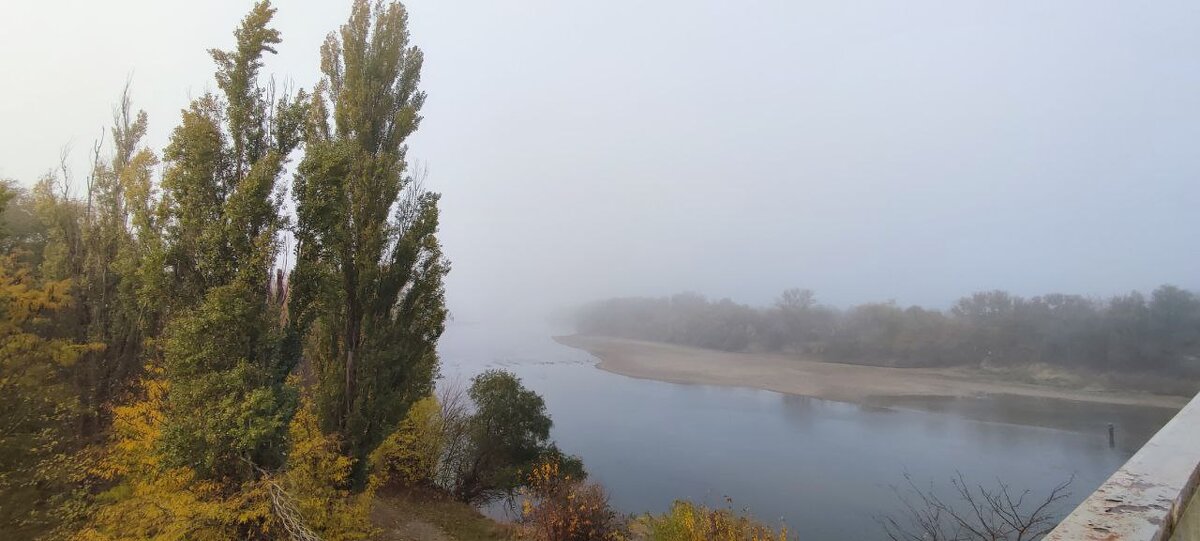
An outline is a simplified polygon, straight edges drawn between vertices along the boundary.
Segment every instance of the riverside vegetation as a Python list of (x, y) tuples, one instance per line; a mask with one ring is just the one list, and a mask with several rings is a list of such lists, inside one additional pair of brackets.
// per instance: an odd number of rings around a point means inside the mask
[(1107, 299), (1092, 299), (1077, 295), (1051, 294), (1025, 298), (1002, 291), (980, 292), (961, 298), (948, 311), (900, 306), (893, 302), (869, 303), (842, 310), (820, 304), (811, 290), (792, 289), (784, 292), (772, 307), (756, 308), (725, 299), (713, 301), (691, 293), (662, 298), (620, 298), (592, 303), (577, 310), (575, 324), (578, 333), (670, 343), (729, 352), (778, 352), (846, 363), (899, 367), (971, 366), (1038, 383), (1071, 382), (1107, 375), (1110, 385), (1190, 396), (1200, 387), (1200, 294), (1165, 284), (1146, 296), (1136, 291)]
[[(413, 510), (459, 538), (604, 539), (774, 539), (772, 531), (728, 510), (712, 510), (681, 502), (664, 517), (621, 518), (609, 507), (601, 487), (587, 483), (580, 459), (562, 453), (549, 438), (551, 422), (541, 398), (508, 372), (492, 371), (475, 377), (468, 387), (433, 396), (439, 362), (435, 348), (447, 320), (443, 280), (450, 268), (438, 242), (438, 194), (424, 191), (408, 170), (405, 140), (419, 127), (425, 94), (419, 89), (423, 52), (409, 42), (406, 11), (400, 3), (354, 1), (349, 19), (320, 49), (321, 79), (311, 91), (282, 88), (260, 74), (264, 57), (281, 44), (269, 2), (258, 2), (237, 27), (232, 50), (212, 50), (217, 90), (194, 99), (184, 110), (161, 155), (144, 145), (148, 116), (134, 108), (128, 87), (116, 106), (109, 139), (97, 144), (82, 190), (65, 165), (27, 188), (11, 180), (0, 183), (0, 533), (4, 539), (146, 540), (391, 539), (380, 518)], [(493, 524), (469, 507), (500, 499), (523, 500), (524, 516), (513, 528)], [(275, 265), (289, 256), (296, 263), (287, 275)], [(294, 251), (284, 253), (283, 234), (295, 237)]]

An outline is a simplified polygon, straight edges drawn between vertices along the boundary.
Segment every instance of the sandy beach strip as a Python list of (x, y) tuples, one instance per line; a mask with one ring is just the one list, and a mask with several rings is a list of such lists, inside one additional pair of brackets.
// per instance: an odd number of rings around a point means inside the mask
[(1070, 389), (1010, 381), (982, 372), (956, 368), (894, 368), (815, 361), (779, 354), (731, 353), (659, 343), (604, 337), (573, 335), (554, 337), (559, 343), (586, 351), (599, 359), (598, 368), (626, 376), (677, 383), (747, 387), (844, 402), (871, 403), (876, 399), (891, 397), (965, 397), (995, 395), (1012, 395), (1137, 406), (1180, 408), (1189, 401), (1187, 397), (1158, 395), (1146, 393)]

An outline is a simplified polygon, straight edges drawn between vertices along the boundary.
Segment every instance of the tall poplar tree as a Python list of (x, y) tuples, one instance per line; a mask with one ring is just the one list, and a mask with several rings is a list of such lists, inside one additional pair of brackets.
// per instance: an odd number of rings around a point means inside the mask
[(298, 169), (294, 189), (297, 205), (297, 262), (290, 281), (290, 311), (294, 324), (308, 332), (304, 356), (311, 362), (318, 379), (316, 399), (323, 430), (340, 433), (347, 454), (358, 459), (360, 482), (363, 458), (402, 420), (410, 405), (430, 392), (437, 367), (436, 344), (448, 315), (444, 303), (443, 277), (449, 269), (436, 236), (438, 221), (437, 194), (422, 191), (408, 172), (406, 138), (417, 129), (425, 94), (417, 89), (423, 57), (419, 48), (410, 45), (406, 9), (400, 4), (355, 0), (349, 20), (338, 33), (329, 35), (321, 50), (323, 78), (313, 99), (305, 156)]
[(114, 123), (111, 129), (112, 155), (107, 161), (97, 159), (88, 182), (82, 220), (80, 271), (73, 289), (77, 299), (80, 339), (104, 345), (82, 358), (75, 376), (81, 403), (81, 435), (88, 437), (99, 435), (107, 423), (108, 406), (141, 374), (147, 342), (161, 331), (161, 232), (157, 227), (162, 209), (153, 192), (153, 170), (159, 161), (152, 151), (141, 145), (148, 126), (145, 111), (134, 112), (128, 85), (114, 111)]
[(281, 305), (268, 291), (269, 276), (279, 249), (278, 231), (286, 224), (280, 212), (284, 192), (277, 183), (285, 171), (286, 156), (296, 148), (308, 99), (302, 94), (293, 100), (286, 96), (273, 102), (272, 90), (258, 82), (263, 56), (281, 41), (278, 31), (268, 26), (275, 10), (265, 1), (256, 4), (235, 33), (237, 44), (233, 51), (212, 50), (220, 94), (208, 93), (193, 102), (174, 131), (164, 155), (167, 165), (162, 185), (168, 208), (166, 265), (170, 279), (170, 313), (164, 350), (165, 377), (169, 386), (161, 449), (167, 464), (193, 467), (199, 476), (225, 483), (231, 489), (256, 475), (255, 466), (271, 467), (280, 464), (288, 425), (296, 403), (283, 382), (298, 358), (296, 337), (281, 324)]

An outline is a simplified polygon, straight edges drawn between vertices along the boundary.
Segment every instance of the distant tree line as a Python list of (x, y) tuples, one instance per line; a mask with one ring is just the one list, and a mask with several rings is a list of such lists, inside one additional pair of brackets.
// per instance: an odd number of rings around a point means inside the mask
[(948, 311), (901, 305), (891, 302), (869, 303), (842, 310), (818, 303), (811, 290), (793, 289), (784, 292), (771, 307), (755, 308), (725, 299), (713, 301), (692, 292), (661, 298), (618, 298), (592, 303), (579, 310), (575, 320), (577, 332), (663, 342), (734, 352), (755, 351), (793, 353), (846, 362), (903, 367), (965, 365), (1013, 366), (1033, 363), (1111, 371), (1147, 371), (1194, 376), (1200, 373), (1200, 294), (1165, 284), (1146, 296), (1136, 291), (1102, 300), (1067, 294), (1049, 294), (1026, 298), (1001, 291), (980, 292), (959, 299)]

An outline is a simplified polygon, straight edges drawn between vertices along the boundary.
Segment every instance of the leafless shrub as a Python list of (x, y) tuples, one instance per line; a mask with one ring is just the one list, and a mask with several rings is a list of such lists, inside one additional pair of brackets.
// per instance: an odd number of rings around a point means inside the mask
[(443, 447), (434, 480), (437, 486), (449, 490), (456, 486), (460, 474), (466, 467), (465, 462), (470, 460), (470, 421), (473, 411), (467, 385), (460, 379), (454, 379), (438, 385), (438, 402), (440, 406), (443, 435)]
[(937, 495), (932, 488), (922, 489), (915, 484), (910, 475), (905, 473), (906, 491), (893, 487), (905, 510), (900, 515), (890, 515), (877, 519), (891, 541), (1035, 541), (1042, 538), (1054, 528), (1059, 519), (1058, 508), (1062, 501), (1071, 495), (1066, 489), (1073, 481), (1073, 476), (1055, 487), (1044, 498), (1032, 499), (1029, 489), (1015, 494), (1007, 483), (999, 482), (993, 489), (979, 485), (969, 485), (962, 474), (958, 473), (951, 481), (954, 491), (954, 500), (948, 502)]

